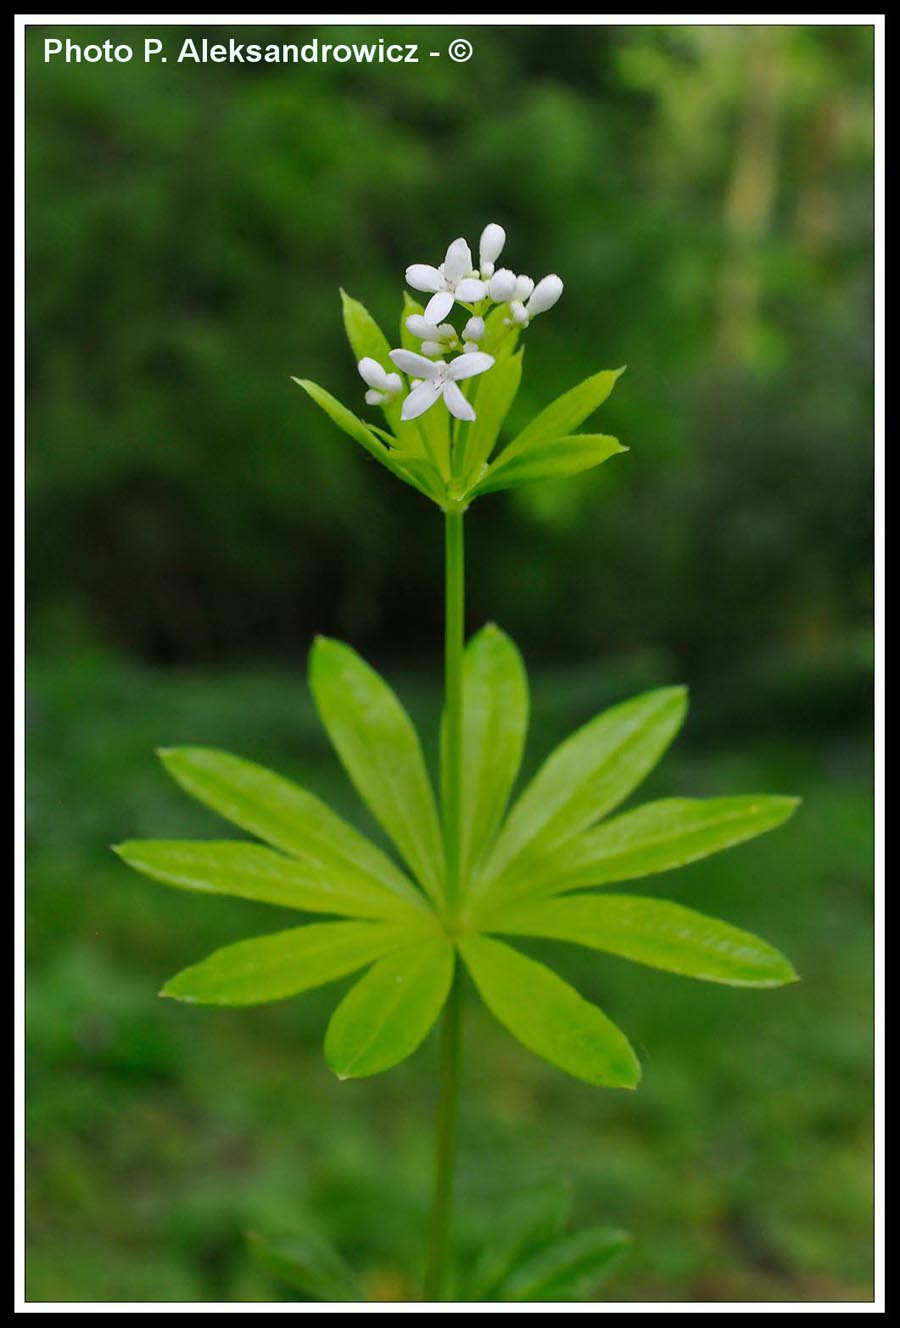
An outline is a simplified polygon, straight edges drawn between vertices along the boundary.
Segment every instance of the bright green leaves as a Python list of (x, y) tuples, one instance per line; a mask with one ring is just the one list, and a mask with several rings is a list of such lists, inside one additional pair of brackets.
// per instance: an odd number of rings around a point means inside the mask
[(607, 399), (624, 370), (624, 366), (616, 371), (603, 371), (594, 375), (563, 394), (537, 415), (516, 437), (498, 459), (499, 463), (508, 453), (517, 454), (528, 448), (556, 439), (566, 437), (585, 420)]
[(385, 918), (423, 914), (425, 905), (411, 885), (405, 885), (402, 893), (355, 872), (325, 869), (314, 863), (288, 858), (267, 848), (239, 841), (149, 841), (127, 841), (113, 850), (134, 869), (155, 880), (185, 890), (234, 896), (305, 911), (360, 917)]
[(623, 801), (658, 761), (682, 723), (686, 707), (686, 690), (673, 687), (648, 692), (602, 713), (561, 744), (547, 760), (512, 809), (485, 868), (482, 890), (500, 894), (517, 871), (522, 870), (522, 858), (536, 859), (590, 825)]
[(454, 969), (454, 951), (448, 939), (444, 937), (436, 940), (420, 942), (393, 952), (381, 960), (351, 989), (338, 1006), (328, 1027), (325, 1040), (325, 1057), (331, 1069), (342, 1079), (368, 1076), (389, 1069), (415, 1051), (431, 1029), (448, 996)]
[(519, 769), (528, 725), (528, 685), (521, 657), (512, 640), (490, 623), (470, 640), (465, 651), (463, 667), (462, 842), (461, 862), (463, 882), (467, 880), (496, 833)]
[(676, 798), (650, 803), (605, 822), (544, 855), (535, 855), (516, 872), (516, 881), (504, 884), (504, 897), (539, 894), (552, 894), (654, 875), (685, 865), (778, 827), (792, 815), (799, 802), (795, 798), (764, 795), (746, 795), (702, 800)]
[(573, 1076), (595, 1085), (635, 1088), (640, 1078), (640, 1066), (626, 1038), (601, 1010), (584, 999), (551, 970), (502, 943), (484, 936), (469, 936), (460, 942), (460, 951), (485, 1004), (497, 1018), (527, 1048)]
[(773, 987), (797, 980), (795, 971), (787, 959), (771, 946), (747, 932), (668, 901), (628, 895), (584, 895), (573, 897), (531, 900), (504, 905), (485, 924), (490, 930), (508, 934), (538, 936), (569, 941), (681, 975), (738, 986)]
[(349, 647), (340, 642), (319, 637), (310, 657), (310, 685), (320, 717), (357, 791), (392, 840), (421, 884), (435, 901), (442, 897), (443, 847), (434, 799), (416, 730), (404, 709), (384, 680)]
[(324, 984), (352, 972), (409, 940), (409, 931), (389, 924), (364, 922), (337, 922), (313, 924), (239, 942), (215, 951), (207, 959), (180, 972), (167, 983), (160, 994), (189, 1003), (230, 1006), (259, 1004), (281, 999)]
[(506, 449), (472, 490), (475, 496), (543, 480), (558, 480), (597, 466), (616, 454), (627, 451), (615, 438), (603, 435), (573, 435), (524, 444), (519, 451)]
[[(516, 646), (491, 624), (470, 639), (463, 659), (461, 914), (452, 916), (443, 893), (445, 850), (435, 799), (414, 725), (389, 685), (347, 645), (320, 637), (310, 656), (310, 684), (319, 714), (354, 786), (409, 868), (418, 886), (390, 857), (308, 792), (269, 770), (226, 753), (199, 747), (170, 748), (159, 753), (168, 772), (191, 795), (265, 844), (233, 841), (126, 841), (115, 849), (130, 866), (163, 884), (353, 919), (315, 923), (229, 945), (171, 979), (162, 994), (197, 1004), (241, 1006), (281, 999), (367, 968), (338, 1005), (326, 1034), (327, 1063), (343, 1078), (373, 1075), (409, 1056), (428, 1034), (448, 997), (458, 949), (488, 1009), (529, 1049), (576, 1077), (598, 1086), (635, 1087), (641, 1073), (625, 1036), (603, 1013), (549, 969), (493, 937), (497, 934), (565, 940), (685, 976), (738, 986), (771, 987), (796, 980), (790, 962), (764, 940), (669, 901), (619, 894), (574, 895), (570, 892), (661, 873), (760, 835), (789, 819), (797, 800), (765, 795), (656, 801), (605, 820), (661, 758), (684, 718), (687, 695), (678, 686), (651, 691), (604, 711), (568, 738), (548, 757), (507, 815), (507, 804), (519, 771), (528, 723), (528, 683)], [(505, 1299), (540, 1299), (598, 1274), (616, 1242), (597, 1232), (561, 1237), (503, 1276)], [(351, 304), (355, 336), (374, 335)]]
[[(226, 819), (278, 849), (303, 861), (309, 873), (317, 872), (326, 886), (327, 897), (316, 911), (340, 911), (324, 906), (342, 893), (348, 903), (350, 895), (359, 899), (373, 897), (376, 891), (417, 904), (420, 898), (414, 886), (384, 853), (335, 814), (325, 803), (286, 779), (255, 764), (223, 752), (196, 746), (161, 750), (159, 754), (166, 770), (186, 791)], [(170, 879), (169, 884), (185, 884)]]
[(464, 487), (476, 486), (474, 492), (486, 492), (480, 481), (483, 468), (494, 448), (505, 418), (515, 399), (521, 381), (524, 352), (520, 351), (498, 361), (490, 372), (475, 380), (472, 402), (477, 417), (462, 434), (464, 453), (459, 469), (464, 478)]

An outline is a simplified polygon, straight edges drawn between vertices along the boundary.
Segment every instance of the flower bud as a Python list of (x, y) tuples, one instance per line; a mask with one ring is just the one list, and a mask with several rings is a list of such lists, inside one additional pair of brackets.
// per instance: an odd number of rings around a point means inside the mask
[(504, 247), (506, 236), (504, 229), (498, 223), (491, 223), (485, 227), (481, 236), (479, 246), (479, 262), (483, 273), (489, 265), (493, 273), (493, 265)]
[(528, 301), (527, 309), (531, 317), (548, 310), (556, 304), (564, 289), (563, 283), (557, 275), (552, 274), (543, 278), (534, 289)]
[(485, 329), (484, 319), (478, 316), (474, 316), (469, 319), (464, 328), (462, 334), (464, 341), (480, 341), (484, 335)]
[(503, 268), (496, 272), (492, 278), (489, 286), (491, 298), (498, 303), (503, 303), (512, 298), (516, 288), (516, 275), (509, 269)]

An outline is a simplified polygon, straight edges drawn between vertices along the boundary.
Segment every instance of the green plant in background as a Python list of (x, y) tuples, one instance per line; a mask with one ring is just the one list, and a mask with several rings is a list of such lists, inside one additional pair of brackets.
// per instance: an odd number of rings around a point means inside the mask
[[(606, 710), (559, 745), (507, 811), (519, 770), (528, 724), (528, 686), (522, 661), (512, 641), (493, 624), (464, 641), (464, 514), (474, 499), (488, 492), (577, 473), (626, 450), (608, 435), (575, 432), (608, 396), (622, 370), (598, 372), (551, 403), (498, 452), (497, 441), (522, 377), (521, 332), (558, 301), (564, 286), (554, 274), (537, 283), (496, 264), (506, 239), (502, 228), (492, 223), (482, 234), (477, 268), (465, 240), (453, 241), (441, 266), (412, 265), (406, 283), (431, 295), (426, 308), (405, 295), (400, 347), (394, 349), (363, 305), (343, 294), (344, 323), (371, 406), (381, 409), (388, 428), (366, 422), (313, 382), (295, 379), (339, 427), (390, 471), (437, 503), (445, 519), (445, 700), (441, 735), (440, 798), (435, 798), (416, 731), (392, 689), (351, 647), (317, 638), (310, 657), (310, 685), (320, 717), (357, 792), (395, 847), (403, 867), (308, 792), (267, 770), (224, 752), (188, 746), (160, 752), (167, 771), (186, 791), (269, 847), (240, 841), (128, 841), (115, 849), (128, 864), (154, 879), (184, 889), (240, 896), (345, 920), (311, 923), (228, 946), (169, 980), (161, 994), (192, 1003), (234, 1007), (285, 998), (365, 968), (365, 974), (338, 1004), (325, 1033), (325, 1059), (339, 1078), (361, 1077), (387, 1070), (414, 1052), (442, 1015), (440, 1090), (435, 1157), (435, 1189), (424, 1297), (437, 1300), (446, 1295), (463, 1013), (463, 967), (495, 1017), (531, 1051), (593, 1086), (636, 1088), (641, 1070), (627, 1038), (604, 1013), (548, 968), (497, 937), (558, 938), (683, 975), (737, 986), (772, 987), (796, 980), (792, 966), (776, 949), (742, 930), (665, 900), (591, 890), (671, 870), (770, 830), (792, 815), (797, 799), (763, 795), (654, 801), (606, 820), (660, 760), (685, 718), (684, 688), (658, 688)], [(479, 1299), (565, 1298), (591, 1288), (625, 1246), (624, 1234), (604, 1228), (565, 1235), (559, 1221), (530, 1228), (520, 1240), (504, 1232), (497, 1249), (457, 1292)], [(352, 1276), (311, 1237), (252, 1238), (262, 1260), (319, 1299), (354, 1299)], [(467, 316), (461, 330), (446, 320), (458, 304)]]

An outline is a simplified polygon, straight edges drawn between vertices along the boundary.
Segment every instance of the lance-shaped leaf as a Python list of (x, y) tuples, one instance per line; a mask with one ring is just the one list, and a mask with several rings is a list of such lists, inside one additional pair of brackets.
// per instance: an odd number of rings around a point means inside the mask
[(336, 425), (363, 447), (366, 451), (396, 476), (438, 503), (442, 501), (443, 495), (426, 488), (420, 475), (412, 472), (387, 448), (370, 428), (336, 398), (312, 381), (293, 377), (292, 380), (306, 392)]
[(330, 1067), (340, 1078), (363, 1077), (387, 1070), (410, 1055), (423, 1041), (440, 1013), (449, 992), (454, 970), (454, 953), (448, 939), (442, 938), (411, 945), (385, 956), (344, 997), (330, 1021), (325, 1038), (325, 1056)]
[(541, 480), (555, 480), (564, 478), (601, 464), (614, 455), (627, 451), (614, 437), (602, 435), (576, 435), (529, 443), (513, 455), (503, 454), (476, 485), (472, 493), (478, 495), (510, 488)]
[(598, 1227), (568, 1234), (550, 1242), (514, 1269), (493, 1299), (514, 1302), (563, 1301), (587, 1298), (617, 1264), (631, 1243), (629, 1235), (621, 1230)]
[(180, 972), (164, 986), (161, 995), (196, 1004), (239, 1006), (264, 1003), (288, 997), (346, 975), (401, 946), (409, 944), (412, 929), (386, 923), (364, 922), (330, 922), (313, 924), (247, 940), (216, 950), (205, 960)]
[(384, 680), (348, 645), (319, 636), (310, 656), (310, 683), (318, 712), (347, 772), (364, 802), (391, 838), (419, 881), (435, 900), (441, 897), (443, 866), (442, 840), (433, 795), (416, 730), (404, 709)]
[[(497, 361), (491, 371), (476, 381), (473, 390), (472, 402), (477, 418), (469, 424), (463, 439), (463, 459), (460, 468), (467, 484), (477, 481), (485, 464), (493, 450), (505, 419), (514, 401), (520, 385), (524, 351), (520, 352)], [(476, 492), (485, 491), (479, 483)]]
[(502, 895), (521, 866), (524, 853), (531, 859), (543, 855), (600, 818), (625, 799), (656, 764), (682, 723), (686, 706), (686, 689), (674, 687), (653, 690), (605, 711), (564, 741), (549, 757), (513, 807), (486, 866), (483, 889)]
[(587, 379), (558, 398), (542, 411), (519, 433), (499, 456), (498, 462), (507, 462), (527, 448), (534, 447), (543, 442), (568, 436), (604, 402), (610, 394), (618, 378), (624, 371), (624, 367), (614, 371), (603, 371)]
[(428, 907), (421, 895), (410, 885), (406, 894), (397, 893), (373, 878), (366, 878), (354, 872), (343, 873), (310, 861), (290, 858), (263, 847), (237, 841), (131, 841), (113, 847), (115, 852), (134, 869), (159, 882), (185, 890), (234, 896), (306, 911), (369, 918), (385, 918), (421, 915)]
[(521, 330), (520, 325), (510, 322), (510, 313), (508, 303), (495, 305), (485, 320), (485, 331), (481, 341), (481, 349), (494, 356), (498, 363), (515, 352)]
[(503, 1299), (502, 1289), (508, 1276), (534, 1253), (561, 1234), (571, 1209), (572, 1199), (569, 1187), (555, 1181), (519, 1194), (514, 1194), (492, 1210), (489, 1227), (482, 1242), (479, 1256), (466, 1287), (466, 1300), (477, 1301)]
[(795, 812), (799, 799), (765, 794), (705, 799), (672, 798), (646, 804), (572, 838), (541, 857), (529, 858), (504, 885), (503, 897), (511, 899), (536, 894), (558, 894), (565, 891), (645, 877), (679, 867), (758, 836), (782, 824)]
[(606, 894), (522, 901), (499, 908), (483, 925), (506, 934), (539, 936), (568, 941), (681, 975), (738, 986), (773, 987), (797, 980), (791, 963), (768, 943), (736, 927), (668, 901), (625, 895)]
[(256, 764), (220, 751), (197, 747), (163, 749), (158, 753), (168, 773), (191, 795), (234, 824), (288, 854), (301, 859), (322, 876), (359, 898), (372, 898), (376, 887), (413, 905), (421, 902), (420, 892), (388, 856), (338, 816), (325, 803), (288, 780)]
[(486, 936), (469, 936), (460, 941), (459, 948), (481, 996), (496, 1018), (531, 1051), (577, 1078), (595, 1085), (635, 1088), (640, 1078), (640, 1066), (625, 1036), (600, 1009), (589, 1002), (550, 969), (502, 943)]
[(318, 1301), (339, 1303), (362, 1301), (365, 1297), (355, 1276), (340, 1254), (317, 1233), (311, 1230), (274, 1235), (247, 1232), (247, 1238), (250, 1249), (257, 1262), (274, 1277)]
[(465, 882), (497, 830), (519, 769), (528, 723), (528, 685), (520, 654), (510, 638), (494, 625), (489, 623), (469, 641), (464, 654), (463, 673), (462, 831), (461, 864)]

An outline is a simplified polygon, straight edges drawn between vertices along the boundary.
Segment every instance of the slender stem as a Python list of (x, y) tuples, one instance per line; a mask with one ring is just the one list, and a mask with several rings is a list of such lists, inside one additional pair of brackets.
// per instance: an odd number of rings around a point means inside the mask
[(441, 1038), (440, 1090), (436, 1134), (434, 1191), (427, 1266), (424, 1284), (424, 1299), (430, 1301), (440, 1301), (444, 1296), (452, 1209), (459, 1095), (459, 1073), (462, 1032), (461, 974), (457, 969), (442, 1021)]
[[(445, 514), (445, 722), (443, 773), (443, 801), (445, 856), (446, 925), (451, 932), (458, 926), (461, 898), (463, 689), (462, 676), (464, 637), (464, 542), (462, 513)], [(442, 1020), (440, 1082), (435, 1145), (435, 1173), (433, 1202), (424, 1295), (426, 1300), (440, 1300), (444, 1294), (451, 1223), (459, 1093), (459, 1071), (462, 1031), (461, 974), (457, 968)]]
[(462, 708), (462, 668), (464, 637), (464, 551), (463, 518), (461, 514), (447, 512), (445, 518), (446, 560), (445, 645), (445, 739), (443, 807), (446, 862), (446, 880), (445, 887), (450, 924), (458, 921), (461, 887), (461, 850)]

